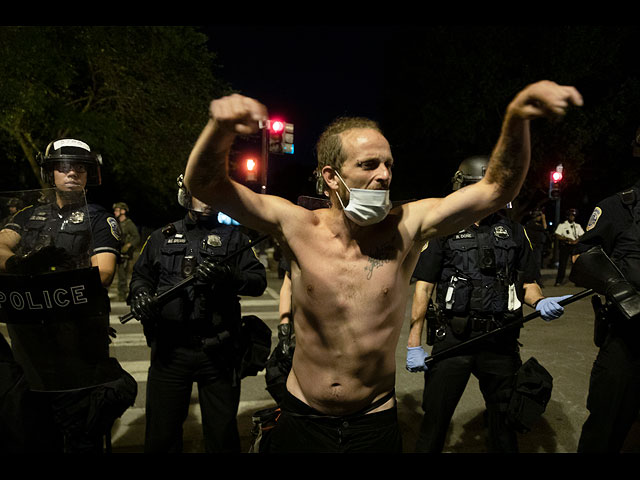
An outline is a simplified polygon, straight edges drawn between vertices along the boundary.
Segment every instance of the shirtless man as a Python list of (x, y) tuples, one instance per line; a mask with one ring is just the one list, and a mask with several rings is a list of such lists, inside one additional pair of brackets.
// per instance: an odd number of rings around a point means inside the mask
[[(293, 315), (296, 320), (296, 347), (287, 385), (289, 394), (276, 428), (272, 430), (270, 451), (401, 451), (394, 396), (396, 346), (404, 320), (409, 281), (423, 245), (431, 238), (453, 233), (503, 207), (516, 197), (527, 173), (530, 156), (529, 121), (536, 118), (562, 116), (570, 105), (582, 105), (581, 95), (573, 88), (544, 81), (527, 86), (508, 104), (500, 136), (483, 180), (444, 197), (419, 200), (388, 210), (388, 195), (393, 159), (388, 141), (372, 122), (361, 120), (347, 121), (325, 130), (318, 143), (318, 166), (331, 200), (331, 209), (308, 210), (276, 196), (258, 194), (228, 178), (228, 154), (237, 134), (257, 133), (260, 123), (268, 118), (267, 108), (256, 100), (237, 95), (214, 100), (210, 106), (210, 118), (193, 149), (186, 168), (185, 182), (192, 194), (249, 227), (273, 235), (291, 258)], [(359, 208), (356, 202), (367, 195), (375, 197)]]

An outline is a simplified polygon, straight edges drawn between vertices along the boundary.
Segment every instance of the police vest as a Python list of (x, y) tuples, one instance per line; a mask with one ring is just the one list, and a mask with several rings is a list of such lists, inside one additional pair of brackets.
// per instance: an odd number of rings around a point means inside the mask
[[(215, 262), (223, 259), (238, 249), (241, 244), (241, 236), (234, 228), (222, 225), (207, 231), (186, 228), (183, 220), (169, 225), (163, 229), (164, 239), (159, 251), (160, 272), (158, 278), (157, 294), (161, 294), (194, 273), (194, 268), (206, 258)], [(163, 324), (168, 326), (175, 322), (184, 325), (189, 323), (191, 334), (206, 335), (218, 333), (223, 327), (223, 323), (229, 325), (240, 320), (240, 304), (236, 292), (231, 292), (223, 285), (200, 285), (196, 283), (184, 288), (179, 297), (167, 303), (161, 313)]]
[(25, 254), (46, 246), (52, 245), (64, 249), (73, 257), (78, 268), (90, 266), (90, 259), (92, 246), (91, 223), (88, 207), (84, 205), (80, 206), (67, 206), (60, 208), (54, 204), (48, 204), (34, 207), (30, 216), (22, 228), (19, 253)]
[(455, 315), (467, 315), (473, 313), (492, 314), (520, 309), (520, 303), (517, 298), (514, 285), (517, 277), (517, 263), (519, 246), (515, 238), (512, 224), (506, 219), (501, 219), (496, 223), (469, 228), (447, 237), (444, 243), (444, 265), (438, 285), (437, 296), (438, 303), (445, 312)]
[(627, 226), (617, 237), (614, 248), (611, 254), (611, 258), (621, 271), (625, 277), (635, 288), (640, 290), (640, 201), (638, 201), (638, 191), (635, 188), (618, 194), (618, 195), (625, 209), (629, 211), (631, 220)]

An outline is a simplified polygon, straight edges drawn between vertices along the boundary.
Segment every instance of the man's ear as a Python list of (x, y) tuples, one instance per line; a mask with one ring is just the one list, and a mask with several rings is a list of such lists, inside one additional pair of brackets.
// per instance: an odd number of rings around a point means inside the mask
[(326, 185), (332, 190), (336, 191), (339, 187), (339, 180), (333, 167), (329, 166), (324, 166), (321, 171), (322, 176)]

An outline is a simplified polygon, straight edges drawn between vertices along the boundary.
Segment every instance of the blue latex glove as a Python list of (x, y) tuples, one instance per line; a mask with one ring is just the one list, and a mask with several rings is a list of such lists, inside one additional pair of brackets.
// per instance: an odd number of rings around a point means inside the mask
[(546, 321), (550, 321), (559, 317), (564, 313), (564, 309), (558, 302), (570, 297), (572, 295), (567, 295), (559, 297), (549, 297), (542, 299), (538, 302), (536, 306), (536, 310), (541, 312), (541, 317)]
[(408, 371), (413, 372), (418, 372), (427, 370), (425, 363), (425, 359), (428, 357), (428, 353), (424, 351), (422, 345), (417, 347), (407, 347), (407, 354), (406, 367)]

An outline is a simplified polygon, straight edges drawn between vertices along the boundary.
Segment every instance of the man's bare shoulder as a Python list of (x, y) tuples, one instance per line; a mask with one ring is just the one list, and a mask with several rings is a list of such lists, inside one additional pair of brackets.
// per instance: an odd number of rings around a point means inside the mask
[(425, 198), (404, 203), (392, 209), (389, 215), (397, 215), (399, 224), (406, 228), (412, 237), (420, 235), (425, 226), (429, 224), (429, 219), (435, 216), (437, 212), (437, 208), (442, 199), (438, 198)]

